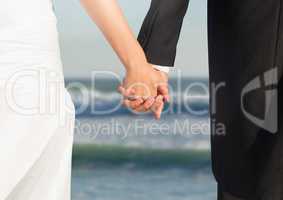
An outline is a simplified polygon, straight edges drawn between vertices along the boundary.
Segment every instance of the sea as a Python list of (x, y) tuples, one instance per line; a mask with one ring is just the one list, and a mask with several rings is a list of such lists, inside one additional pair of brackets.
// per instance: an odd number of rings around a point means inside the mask
[(162, 118), (157, 122), (150, 113), (138, 114), (122, 106), (122, 98), (115, 90), (120, 83), (119, 80), (108, 78), (98, 78), (94, 80), (79, 78), (71, 78), (66, 80), (66, 85), (73, 99), (76, 109), (75, 143), (73, 153), (72, 194), (72, 200), (195, 200), (216, 200), (216, 185), (211, 171), (210, 150), (210, 124), (208, 108), (209, 102), (208, 78), (204, 77), (198, 78), (183, 77), (170, 79), (171, 102), (165, 106)]

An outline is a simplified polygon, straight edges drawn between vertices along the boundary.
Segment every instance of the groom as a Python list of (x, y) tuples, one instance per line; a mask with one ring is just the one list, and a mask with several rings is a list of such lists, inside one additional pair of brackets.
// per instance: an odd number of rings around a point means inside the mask
[[(213, 172), (218, 184), (218, 200), (283, 200), (283, 132), (282, 128), (283, 122), (282, 118), (283, 86), (282, 80), (283, 64), (283, 0), (208, 0), (208, 27), (210, 91), (210, 112), (213, 123), (221, 123), (225, 125), (225, 134), (214, 133), (211, 138), (212, 146), (212, 162)], [(146, 54), (148, 60), (161, 74), (174, 64), (176, 49), (182, 24), (188, 5), (188, 0), (152, 0), (150, 9), (145, 19), (138, 39)], [(148, 101), (137, 103), (133, 98), (126, 104), (133, 109), (133, 105), (140, 110)], [(167, 93), (163, 90), (158, 92), (159, 96)], [(162, 107), (159, 101), (158, 108)], [(147, 104), (146, 108), (153, 104)], [(158, 112), (156, 108), (153, 112)]]

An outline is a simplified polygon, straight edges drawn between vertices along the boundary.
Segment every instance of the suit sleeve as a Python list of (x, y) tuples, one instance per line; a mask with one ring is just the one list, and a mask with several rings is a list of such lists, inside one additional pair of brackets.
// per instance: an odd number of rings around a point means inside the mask
[(144, 21), (140, 32), (138, 38), (138, 40), (144, 50), (146, 55), (149, 62), (156, 65), (169, 66), (173, 66), (175, 61), (177, 44), (179, 39), (180, 33), (182, 26), (184, 17), (186, 13), (188, 6), (189, 0), (152, 0), (150, 8)]

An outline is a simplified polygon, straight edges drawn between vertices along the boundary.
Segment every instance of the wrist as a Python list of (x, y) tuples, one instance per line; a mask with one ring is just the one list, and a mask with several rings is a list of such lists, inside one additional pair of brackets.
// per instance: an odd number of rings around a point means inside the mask
[(125, 64), (126, 71), (135, 71), (142, 68), (147, 67), (151, 67), (151, 66), (147, 61), (147, 59), (144, 53), (142, 48), (139, 46), (136, 48), (130, 48), (132, 49), (126, 52), (128, 52), (125, 61), (124, 66)]
[(145, 68), (152, 68), (152, 66), (148, 63), (146, 59), (132, 59), (125, 65), (127, 73), (134, 72), (136, 72), (140, 70), (145, 70)]

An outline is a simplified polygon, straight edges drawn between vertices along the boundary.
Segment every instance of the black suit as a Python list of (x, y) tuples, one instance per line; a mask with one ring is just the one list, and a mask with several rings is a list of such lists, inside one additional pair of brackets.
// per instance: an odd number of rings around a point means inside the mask
[[(282, 72), (283, 68), (283, 0), (208, 0), (208, 27), (210, 82), (211, 86), (211, 96), (215, 93), (214, 84), (225, 83), (215, 97), (211, 97), (211, 116), (215, 123), (223, 123), (226, 128), (225, 136), (212, 133), (212, 159), (213, 171), (219, 186), (219, 199), (272, 200), (283, 200), (283, 132), (282, 128), (283, 122), (282, 118), (283, 110)], [(152, 4), (144, 22), (138, 39), (145, 51), (149, 62), (159, 65), (170, 66), (174, 65), (177, 44), (182, 24), (188, 5), (188, 0), (152, 0)], [(269, 117), (269, 122), (256, 121), (250, 116), (257, 116), (257, 120)], [(279, 104), (274, 111), (269, 102), (276, 102), (277, 99)], [(278, 91), (271, 95), (266, 91)], [(215, 101), (216, 111), (213, 107)], [(271, 96), (268, 101), (267, 95)], [(274, 125), (265, 125), (269, 123)]]

